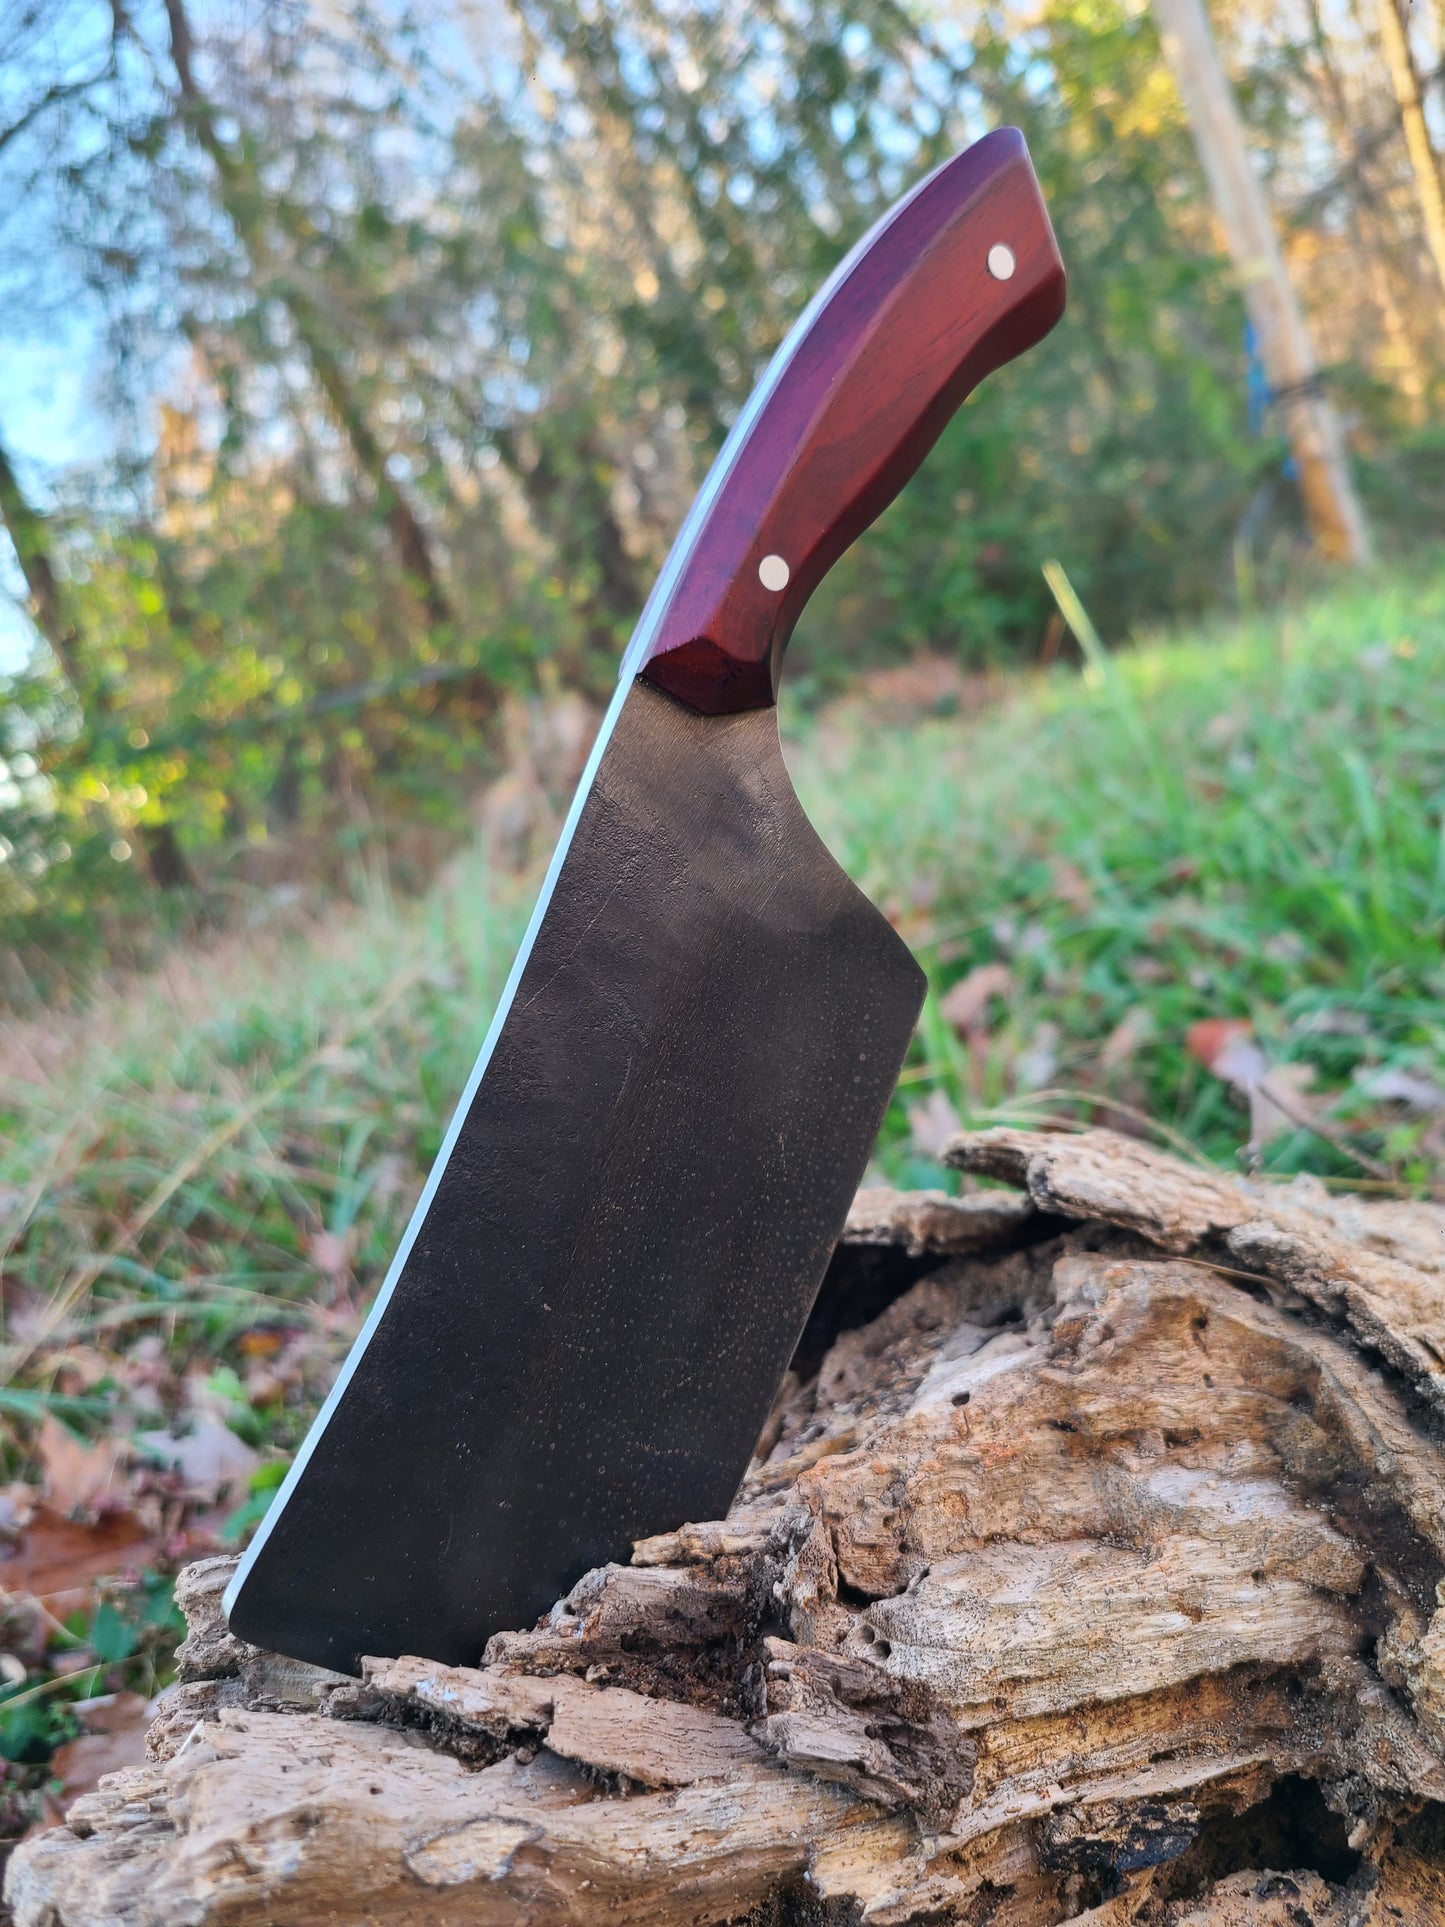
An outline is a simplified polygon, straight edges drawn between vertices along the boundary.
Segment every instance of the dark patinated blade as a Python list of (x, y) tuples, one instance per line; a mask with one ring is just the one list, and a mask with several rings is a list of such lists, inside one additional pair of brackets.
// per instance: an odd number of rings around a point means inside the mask
[(899, 938), (832, 860), (801, 810), (782, 762), (774, 709), (706, 717), (640, 682), (619, 690), (480, 1061), (368, 1325), (227, 1596), (231, 1627), (248, 1641), (348, 1672), (365, 1653), (415, 1652), (444, 1662), (475, 1663), (492, 1631), (527, 1625), (591, 1565), (627, 1556), (632, 1539), (726, 1512), (808, 1312), (875, 1137), (922, 1001), (924, 977)]
[(782, 763), (773, 704), (780, 656), (810, 592), (845, 548), (897, 493), (973, 385), (1046, 334), (1063, 310), (1063, 268), (1020, 134), (1000, 128), (931, 173), (873, 226), (800, 317), (740, 414), (672, 548), (624, 660), (624, 673), (483, 1052), (373, 1313), (226, 1598), (232, 1629), (258, 1644), (349, 1671), (366, 1652), (475, 1661), (493, 1630), (527, 1624), (591, 1565), (625, 1556), (633, 1539), (726, 1511), (809, 1309), (884, 1111), (922, 999), (923, 978), (899, 939), (832, 861), (802, 815)]

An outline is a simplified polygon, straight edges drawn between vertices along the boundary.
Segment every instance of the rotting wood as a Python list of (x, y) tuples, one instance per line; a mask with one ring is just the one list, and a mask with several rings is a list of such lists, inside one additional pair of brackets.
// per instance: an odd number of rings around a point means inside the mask
[(632, 1563), (591, 1572), (533, 1629), (498, 1635), (476, 1669), (377, 1658), (358, 1682), (299, 1668), (233, 1641), (218, 1618), (226, 1560), (191, 1569), (182, 1594), (193, 1628), (152, 1736), (156, 1762), (113, 1777), (14, 1857), (9, 1889), (19, 1927), (346, 1920), (427, 1923), (961, 1922), (998, 1927), (1445, 1927), (1445, 1442), (1439, 1367), (1445, 1355), (1445, 1211), (1224, 1179), (1113, 1136), (994, 1132), (956, 1139), (950, 1158), (1021, 1189), (948, 1200), (865, 1194), (795, 1370), (732, 1514), (639, 1543)]
[(1216, 1177), (1107, 1132), (1047, 1135), (999, 1129), (956, 1137), (943, 1155), (957, 1167), (1019, 1184), (1042, 1210), (1132, 1229), (1169, 1251), (1198, 1253), (1293, 1289), (1326, 1312), (1344, 1316), (1363, 1343), (1376, 1347), (1445, 1411), (1445, 1212), (1431, 1204), (1333, 1197), (1315, 1180), (1304, 1178), (1287, 1187)]
[(878, 1246), (902, 1249), (910, 1256), (958, 1256), (978, 1251), (995, 1250), (1025, 1234), (1038, 1213), (1031, 1198), (993, 1189), (955, 1198), (939, 1191), (902, 1192), (879, 1188), (860, 1191), (850, 1212), (845, 1241), (852, 1247)]

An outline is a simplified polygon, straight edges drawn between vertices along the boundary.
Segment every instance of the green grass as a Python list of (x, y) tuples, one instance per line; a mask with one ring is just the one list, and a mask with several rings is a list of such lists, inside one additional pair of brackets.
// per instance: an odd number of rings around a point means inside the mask
[[(1394, 583), (1363, 583), (1288, 613), (1124, 651), (1086, 678), (1067, 671), (1021, 685), (1003, 708), (966, 727), (942, 718), (899, 732), (858, 711), (805, 730), (795, 768), (802, 797), (832, 848), (911, 942), (930, 973), (931, 999), (880, 1156), (892, 1175), (937, 1181), (909, 1150), (905, 1106), (941, 1091), (965, 1122), (1019, 1114), (1122, 1120), (1133, 1110), (1216, 1161), (1232, 1165), (1248, 1132), (1240, 1099), (1185, 1052), (1186, 1029), (1201, 1018), (1247, 1018), (1271, 1063), (1310, 1065), (1326, 1137), (1297, 1130), (1266, 1148), (1265, 1169), (1361, 1176), (1352, 1148), (1411, 1184), (1441, 1177), (1441, 1120), (1409, 1117), (1366, 1096), (1359, 1079), (1385, 1067), (1438, 1078), (1445, 1056), (1445, 572)], [(1005, 963), (1014, 986), (982, 1045), (968, 1051), (939, 1015), (940, 994), (973, 965)]]
[[(27, 1024), (10, 1033), (0, 1134), (0, 1243), (10, 1311), (4, 1336), (9, 1380), (71, 1341), (122, 1347), (149, 1328), (211, 1359), (256, 1325), (310, 1319), (318, 1297), (348, 1299), (378, 1282), (483, 1034), (491, 1006), (526, 916), (523, 886), (493, 882), (473, 857), (448, 889), (398, 913), (382, 890), (368, 909), (340, 909), (323, 923), (172, 959), (164, 970), (79, 1017)], [(317, 1266), (321, 1234), (345, 1243), (348, 1263)]]

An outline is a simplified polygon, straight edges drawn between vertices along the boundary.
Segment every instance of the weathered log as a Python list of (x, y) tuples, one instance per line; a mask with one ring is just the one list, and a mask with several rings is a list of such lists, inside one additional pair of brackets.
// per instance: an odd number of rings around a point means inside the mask
[(733, 1513), (638, 1544), (631, 1564), (590, 1572), (536, 1628), (497, 1636), (476, 1669), (378, 1657), (358, 1682), (295, 1667), (231, 1640), (217, 1617), (226, 1561), (192, 1569), (184, 1592), (193, 1630), (152, 1738), (155, 1763), (114, 1776), (13, 1858), (8, 1890), (19, 1927), (347, 1921), (426, 1923), (960, 1922), (999, 1927), (1445, 1927), (1445, 1374), (1445, 1211), (1219, 1178), (1104, 1133), (1059, 1136), (997, 1131), (956, 1140), (952, 1160), (1022, 1189), (950, 1199), (865, 1196)]

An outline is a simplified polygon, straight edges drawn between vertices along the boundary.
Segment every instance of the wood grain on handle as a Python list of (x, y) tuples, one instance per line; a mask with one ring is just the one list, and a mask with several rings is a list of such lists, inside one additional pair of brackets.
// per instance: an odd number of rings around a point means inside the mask
[(623, 667), (701, 712), (728, 713), (773, 703), (783, 650), (811, 593), (835, 561), (901, 490), (961, 402), (985, 376), (1042, 339), (1064, 312), (1064, 270), (1022, 136), (1012, 128), (995, 131), (934, 172), (880, 221), (846, 259), (785, 341), (725, 446), (662, 572)]

